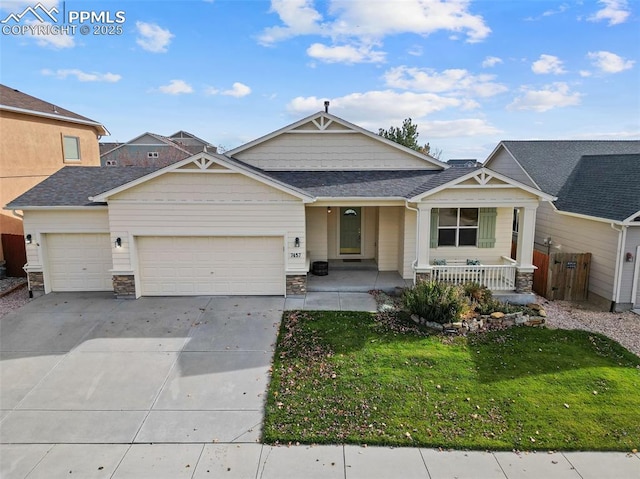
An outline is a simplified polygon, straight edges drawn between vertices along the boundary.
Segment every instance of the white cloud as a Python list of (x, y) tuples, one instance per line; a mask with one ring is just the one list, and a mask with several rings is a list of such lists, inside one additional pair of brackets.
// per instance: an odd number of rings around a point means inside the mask
[(215, 87), (210, 86), (205, 89), (205, 94), (209, 96), (218, 95), (218, 94), (227, 96), (231, 96), (239, 98), (249, 95), (252, 91), (250, 87), (244, 84), (239, 82), (234, 82), (231, 89), (221, 90)]
[(391, 69), (384, 73), (384, 77), (386, 84), (391, 87), (412, 90), (441, 93), (447, 92), (456, 94), (483, 97), (489, 97), (507, 91), (507, 87), (494, 81), (495, 75), (473, 75), (463, 69), (448, 69), (439, 73), (432, 70), (400, 66)]
[[(350, 94), (340, 97), (330, 99), (330, 112), (335, 113), (339, 116), (347, 117), (355, 123), (376, 132), (381, 127), (386, 127), (391, 124), (401, 124), (403, 120), (408, 117), (418, 119), (430, 114), (452, 108), (465, 108), (469, 102), (460, 99), (444, 97), (431, 93), (399, 92), (388, 90), (382, 90)], [(298, 117), (322, 110), (326, 98), (312, 97), (296, 97), (287, 105), (287, 109), (293, 116)]]
[(271, 5), (271, 12), (277, 13), (285, 26), (267, 27), (259, 38), (260, 43), (268, 45), (281, 41), (294, 36), (320, 33), (321, 27), (319, 23), (322, 19), (322, 15), (313, 8), (313, 0), (272, 0)]
[(405, 0), (401, 2), (376, 2), (373, 8), (370, 0), (332, 0), (329, 5), (326, 18), (315, 8), (313, 0), (271, 0), (271, 11), (278, 15), (282, 24), (266, 28), (259, 37), (259, 42), (265, 46), (297, 36), (306, 35), (318, 35), (332, 39), (332, 45), (328, 46), (316, 43), (307, 50), (308, 54), (325, 61), (354, 63), (359, 62), (379, 62), (384, 58), (384, 52), (372, 50), (385, 36), (409, 33), (420, 35), (427, 35), (440, 31), (448, 31), (460, 34), (466, 34), (467, 41), (471, 43), (481, 41), (487, 37), (491, 31), (481, 16), (468, 12), (469, 0)]
[(156, 24), (137, 21), (136, 26), (139, 35), (135, 42), (145, 50), (156, 53), (162, 53), (167, 52), (167, 48), (174, 36), (168, 29), (164, 29), (157, 25)]
[(608, 21), (608, 25), (611, 26), (624, 23), (630, 15), (630, 11), (626, 0), (599, 0), (599, 3), (603, 5), (601, 9), (589, 17), (588, 20), (594, 22), (603, 21)]
[(483, 68), (489, 68), (501, 63), (503, 63), (503, 61), (501, 58), (493, 56), (488, 56), (483, 60), (482, 65)]
[(534, 73), (539, 74), (562, 74), (567, 72), (563, 67), (563, 63), (558, 57), (551, 55), (541, 54), (539, 59), (533, 63), (531, 68)]
[(54, 76), (60, 79), (64, 79), (70, 76), (76, 77), (77, 80), (83, 82), (101, 82), (114, 83), (122, 79), (121, 75), (110, 73), (84, 72), (78, 69), (60, 69), (53, 71), (49, 69), (43, 69), (40, 73), (46, 76)]
[[(39, 46), (57, 49), (71, 48), (75, 47), (75, 40), (72, 35), (64, 34), (42, 34), (38, 33), (38, 28), (35, 35), (31, 31), (27, 31), (25, 35), (35, 40)], [(49, 22), (42, 22), (35, 20), (25, 20), (25, 24), (32, 26), (36, 26), (43, 29), (43, 31), (50, 31), (50, 29), (53, 24)]]
[(183, 80), (171, 80), (169, 84), (161, 86), (157, 89), (162, 93), (174, 95), (185, 94), (193, 93), (193, 87)]
[(554, 108), (572, 106), (580, 104), (582, 94), (575, 92), (571, 92), (569, 86), (563, 82), (557, 82), (546, 86), (539, 90), (535, 90), (529, 87), (522, 87), (523, 95), (515, 99), (507, 108), (510, 110), (530, 110), (538, 112), (544, 112)]
[(232, 88), (221, 92), (222, 95), (231, 96), (238, 98), (246, 96), (251, 93), (251, 88), (244, 84), (239, 82), (234, 82)]
[(440, 138), (463, 137), (493, 135), (503, 133), (503, 131), (489, 124), (484, 119), (469, 118), (471, 119), (463, 119), (444, 121), (428, 121), (420, 123), (420, 132), (429, 138)]
[(583, 77), (589, 77), (593, 74), (590, 71), (586, 70), (580, 70), (579, 73), (580, 76)]
[(385, 53), (381, 51), (377, 51), (371, 50), (371, 46), (338, 45), (334, 46), (329, 46), (318, 43), (313, 43), (307, 50), (307, 54), (311, 57), (327, 63), (345, 63), (349, 64), (356, 63), (379, 63), (385, 61)]
[(423, 47), (420, 45), (414, 45), (406, 52), (410, 55), (415, 56), (422, 56), (423, 54)]
[(606, 73), (618, 73), (632, 68), (635, 62), (632, 60), (627, 60), (613, 53), (605, 51), (600, 51), (596, 52), (589, 52), (587, 56), (592, 60), (593, 65), (603, 72)]

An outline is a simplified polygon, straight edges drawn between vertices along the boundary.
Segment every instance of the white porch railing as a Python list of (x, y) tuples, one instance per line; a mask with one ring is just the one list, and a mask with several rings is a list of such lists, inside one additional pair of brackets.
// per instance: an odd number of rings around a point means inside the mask
[(470, 265), (453, 262), (449, 262), (445, 265), (435, 265), (431, 267), (431, 277), (435, 280), (449, 283), (460, 284), (468, 282), (476, 282), (484, 286), (493, 291), (515, 290), (516, 266), (516, 262), (510, 258), (502, 256), (503, 264), (499, 265)]

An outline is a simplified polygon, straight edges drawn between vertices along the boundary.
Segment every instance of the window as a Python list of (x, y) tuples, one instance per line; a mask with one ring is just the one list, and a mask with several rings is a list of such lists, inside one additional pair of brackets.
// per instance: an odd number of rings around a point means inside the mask
[(519, 231), (519, 209), (515, 208), (514, 207), (513, 218), (512, 232), (517, 235)]
[(438, 215), (438, 246), (477, 246), (479, 210), (476, 208), (440, 208)]
[(157, 159), (159, 156), (158, 152), (148, 152), (147, 155), (148, 158), (153, 159)]
[(63, 153), (65, 162), (69, 161), (71, 162), (76, 161), (81, 161), (80, 150), (79, 138), (74, 136), (63, 136)]
[(107, 160), (106, 159), (105, 166), (117, 166), (117, 160), (113, 159), (115, 160)]

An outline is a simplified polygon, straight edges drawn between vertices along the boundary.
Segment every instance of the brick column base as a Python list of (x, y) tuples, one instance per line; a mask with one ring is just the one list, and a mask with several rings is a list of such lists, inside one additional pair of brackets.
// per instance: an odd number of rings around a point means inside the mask
[(121, 299), (136, 299), (135, 283), (135, 279), (134, 275), (113, 275), (112, 279), (113, 283), (113, 287), (116, 298)]
[(533, 272), (526, 272), (516, 271), (516, 293), (533, 293)]
[(302, 274), (298, 275), (286, 275), (286, 295), (302, 295), (306, 294), (307, 288), (307, 278), (306, 274)]
[(431, 272), (419, 272), (417, 273), (416, 274), (416, 283), (425, 282), (427, 282), (431, 280)]

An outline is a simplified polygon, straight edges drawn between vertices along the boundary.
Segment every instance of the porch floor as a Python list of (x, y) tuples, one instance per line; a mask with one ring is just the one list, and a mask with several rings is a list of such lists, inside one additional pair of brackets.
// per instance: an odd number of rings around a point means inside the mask
[(389, 293), (393, 293), (397, 287), (403, 288), (412, 286), (412, 280), (405, 280), (396, 272), (377, 272), (377, 266), (373, 260), (364, 260), (360, 262), (344, 262), (340, 260), (329, 260), (328, 276), (319, 276), (309, 273), (307, 277), (307, 292), (367, 292), (371, 290), (382, 290)]

